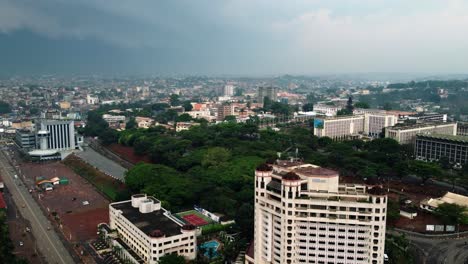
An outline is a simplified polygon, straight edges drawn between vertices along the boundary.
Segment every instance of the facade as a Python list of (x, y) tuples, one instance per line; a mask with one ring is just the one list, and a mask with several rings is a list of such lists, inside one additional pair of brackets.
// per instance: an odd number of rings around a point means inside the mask
[(278, 100), (277, 95), (277, 94), (279, 90), (277, 87), (268, 86), (270, 87), (258, 87), (257, 100), (257, 102), (262, 104), (263, 106), (265, 96), (266, 97), (268, 98), (272, 101), (275, 102)]
[(466, 136), (468, 136), (468, 123), (460, 122), (458, 123), (457, 124), (457, 135)]
[[(120, 253), (133, 263), (141, 263), (154, 264), (158, 263), (159, 258), (167, 254), (175, 253), (184, 257), (188, 260), (192, 260), (196, 258), (196, 249), (197, 245), (196, 236), (196, 227), (185, 224), (173, 216), (168, 211), (161, 207), (161, 202), (155, 198), (147, 196), (143, 194), (132, 195), (131, 200), (113, 203), (109, 204), (109, 213), (110, 221), (108, 230), (102, 230), (112, 241), (113, 245), (119, 244), (123, 252)], [(115, 230), (118, 235), (113, 235), (111, 230)]]
[(390, 127), (385, 129), (385, 138), (391, 138), (397, 141), (401, 144), (414, 144), (417, 134), (432, 134), (452, 135), (456, 135), (457, 129), (457, 123), (428, 123), (424, 124), (417, 124), (405, 126), (398, 126)]
[(87, 104), (91, 105), (98, 104), (99, 102), (99, 100), (97, 96), (92, 96), (88, 94), (86, 100)]
[(217, 109), (217, 121), (222, 121), (224, 120), (226, 116), (234, 115), (234, 106), (230, 104), (222, 104), (224, 105), (219, 105)]
[(33, 132), (27, 129), (21, 129), (16, 131), (15, 137), (15, 141), (18, 146), (22, 149), (28, 151), (36, 148), (36, 134)]
[(318, 103), (320, 104), (314, 104), (313, 109), (313, 111), (319, 114), (325, 115), (328, 116), (336, 116), (338, 111), (342, 109), (344, 107), (341, 107), (333, 105), (322, 104)]
[(20, 130), (16, 131), (16, 143), (33, 158), (42, 160), (53, 159), (60, 159), (63, 153), (77, 149), (80, 149), (83, 142), (83, 136), (79, 135), (75, 130), (74, 121), (52, 120), (40, 120), (36, 126), (35, 130), (29, 132), (24, 130)]
[(229, 97), (230, 97), (234, 95), (234, 85), (225, 85), (223, 91), (223, 95)]
[(372, 137), (377, 137), (382, 133), (384, 128), (394, 126), (397, 122), (398, 121), (396, 116), (382, 113), (367, 113), (363, 116), (365, 116), (364, 129), (365, 134)]
[(426, 135), (417, 135), (414, 148), (415, 150), (415, 155), (416, 159), (420, 160), (431, 161), (438, 161), (440, 158), (445, 157), (449, 159), (450, 163), (459, 165), (463, 165), (468, 164), (468, 136), (460, 136), (444, 135), (434, 134)]
[(253, 253), (246, 258), (246, 263), (265, 264), (314, 263), (351, 263), (355, 264), (372, 263), (384, 263), (387, 197), (380, 187), (370, 188), (364, 185), (347, 184), (339, 184), (339, 177), (338, 172), (313, 165), (295, 161), (285, 161), (277, 160), (275, 164), (259, 166), (255, 172), (255, 213), (254, 246)]
[(342, 140), (347, 139), (358, 136), (364, 132), (364, 125), (365, 119), (363, 114), (358, 116), (347, 116), (328, 118), (318, 118), (314, 119), (314, 135), (318, 137), (329, 137), (335, 140)]
[(406, 120), (416, 120), (416, 122), (447, 122), (447, 114), (433, 113), (421, 113), (419, 114), (411, 115), (406, 117)]

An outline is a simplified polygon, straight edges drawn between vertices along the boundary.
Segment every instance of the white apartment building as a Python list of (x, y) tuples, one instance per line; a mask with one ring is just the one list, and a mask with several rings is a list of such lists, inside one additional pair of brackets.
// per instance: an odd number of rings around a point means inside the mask
[(223, 91), (223, 95), (229, 97), (230, 97), (234, 95), (234, 85), (228, 84), (229, 85), (225, 85)]
[(319, 104), (314, 104), (313, 107), (313, 111), (319, 114), (322, 114), (328, 116), (336, 116), (338, 111), (344, 108), (342, 107), (333, 105)]
[[(141, 194), (132, 195), (131, 200), (109, 204), (109, 214), (110, 222), (108, 228), (101, 228), (100, 231), (105, 233), (107, 238), (110, 238), (112, 244), (120, 247), (120, 255), (132, 263), (141, 263), (154, 264), (158, 263), (159, 258), (167, 254), (175, 253), (184, 257), (188, 260), (192, 260), (196, 258), (196, 249), (197, 245), (196, 236), (196, 228), (190, 225), (186, 225), (178, 219), (172, 216), (170, 212), (161, 207), (161, 202), (155, 198)], [(113, 234), (111, 230), (116, 230), (117, 235)]]
[(456, 135), (457, 131), (457, 123), (424, 123), (422, 124), (417, 124), (405, 126), (400, 126), (390, 127), (385, 129), (385, 137), (391, 138), (397, 141), (401, 144), (414, 144), (417, 134), (433, 134), (452, 135)]
[(367, 113), (363, 115), (365, 116), (364, 129), (365, 134), (372, 137), (377, 137), (382, 133), (384, 128), (394, 126), (398, 121), (397, 117), (398, 116), (381, 113)]
[(253, 254), (247, 254), (245, 263), (266, 264), (295, 264), (299, 263), (344, 264), (384, 263), (384, 257), (387, 197), (384, 191), (379, 187), (370, 188), (364, 185), (348, 184), (339, 184), (339, 177), (338, 172), (310, 164), (294, 161), (285, 161), (279, 160), (270, 165), (265, 164), (258, 167), (255, 172), (255, 221)]
[(103, 114), (102, 117), (107, 123), (112, 123), (125, 122), (126, 118), (124, 115), (119, 115)]
[(396, 125), (397, 117), (393, 115), (389, 115), (381, 113), (367, 113), (361, 115), (345, 116), (322, 118), (316, 118), (314, 121), (314, 135), (321, 137), (329, 137), (335, 140), (342, 140), (352, 138), (361, 135), (376, 137), (383, 132), (383, 128)]

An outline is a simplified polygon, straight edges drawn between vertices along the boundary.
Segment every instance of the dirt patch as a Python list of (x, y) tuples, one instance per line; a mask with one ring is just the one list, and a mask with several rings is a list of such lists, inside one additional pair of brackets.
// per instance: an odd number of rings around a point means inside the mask
[(109, 201), (96, 190), (94, 186), (65, 165), (59, 162), (50, 162), (42, 164), (30, 163), (22, 163), (21, 170), (27, 180), (31, 185), (31, 190), (35, 182), (36, 177), (40, 176), (49, 179), (56, 177), (69, 179), (68, 185), (54, 185), (53, 191), (41, 191), (39, 187), (32, 193), (38, 200), (40, 205), (44, 208), (52, 222), (58, 225), (66, 238), (72, 242), (83, 242), (92, 239), (97, 238), (97, 224), (104, 222), (108, 222), (108, 209)]
[(114, 143), (109, 146), (107, 146), (107, 148), (123, 159), (134, 164), (141, 162), (151, 163), (151, 159), (148, 155), (144, 155), (140, 156), (135, 154), (133, 149), (134, 148), (115, 143)]
[(97, 235), (97, 225), (101, 223), (109, 223), (109, 210), (106, 206), (106, 208), (98, 208), (75, 213), (66, 214), (61, 217), (61, 221), (63, 226), (63, 231), (66, 237), (67, 237), (73, 241), (87, 241), (91, 239), (95, 239)]

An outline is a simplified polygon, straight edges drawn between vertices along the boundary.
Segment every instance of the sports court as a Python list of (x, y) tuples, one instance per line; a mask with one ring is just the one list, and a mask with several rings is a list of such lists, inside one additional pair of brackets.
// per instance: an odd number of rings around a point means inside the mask
[(191, 210), (189, 211), (183, 212), (176, 214), (177, 216), (185, 222), (189, 224), (191, 224), (198, 227), (199, 226), (203, 226), (209, 224), (213, 222), (211, 219), (207, 217), (195, 210)]

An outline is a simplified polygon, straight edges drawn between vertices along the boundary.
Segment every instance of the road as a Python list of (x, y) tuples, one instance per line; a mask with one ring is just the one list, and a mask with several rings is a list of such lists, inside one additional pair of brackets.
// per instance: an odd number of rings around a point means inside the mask
[(31, 196), (19, 179), (15, 179), (15, 169), (9, 164), (3, 151), (0, 151), (0, 172), (5, 184), (12, 196), (14, 201), (22, 215), (26, 219), (31, 223), (31, 230), (38, 243), (38, 247), (46, 259), (49, 264), (66, 264), (75, 263), (71, 256), (53, 229), (47, 231), (47, 227), (50, 227), (49, 220), (46, 218), (36, 202)]
[(468, 237), (456, 238), (440, 239), (417, 236), (409, 234), (405, 234), (406, 237), (415, 250), (417, 261), (416, 263), (429, 264), (463, 264), (468, 263)]
[(97, 152), (90, 147), (86, 147), (80, 152), (74, 153), (79, 157), (99, 170), (105, 173), (110, 176), (123, 181), (125, 175), (126, 169), (119, 164), (111, 160)]

